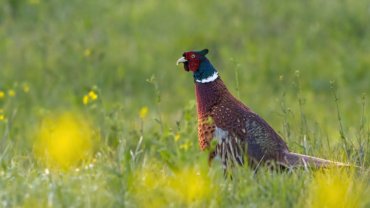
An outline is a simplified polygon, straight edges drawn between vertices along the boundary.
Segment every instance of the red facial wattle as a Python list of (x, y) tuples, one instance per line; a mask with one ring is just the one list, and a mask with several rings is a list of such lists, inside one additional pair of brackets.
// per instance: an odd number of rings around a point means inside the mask
[(198, 60), (190, 60), (192, 61), (188, 61), (188, 67), (190, 71), (194, 72), (198, 70), (200, 63), (200, 61)]
[(190, 52), (186, 52), (188, 53), (184, 53), (183, 55), (187, 61), (187, 62), (184, 63), (185, 70), (194, 72), (198, 70), (200, 64), (200, 60), (198, 55), (196, 53)]

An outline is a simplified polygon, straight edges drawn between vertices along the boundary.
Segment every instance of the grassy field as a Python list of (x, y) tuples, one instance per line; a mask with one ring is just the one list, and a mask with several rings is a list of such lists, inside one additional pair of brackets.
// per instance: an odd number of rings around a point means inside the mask
[[(26, 0), (0, 0), (0, 207), (370, 207), (370, 119), (369, 103), (370, 81), (370, 2), (366, 0), (312, 1), (293, 0), (268, 2), (248, 0), (212, 1), (128, 0), (92, 1)], [(292, 151), (355, 164), (363, 168), (320, 170), (297, 170), (275, 173), (262, 168), (256, 173), (248, 167), (234, 168), (232, 181), (225, 179), (218, 160), (210, 168), (207, 163), (208, 153), (200, 151), (197, 142), (195, 97), (192, 76), (174, 64), (184, 51), (205, 48), (210, 50), (209, 57), (232, 92), (272, 125), (284, 138)]]

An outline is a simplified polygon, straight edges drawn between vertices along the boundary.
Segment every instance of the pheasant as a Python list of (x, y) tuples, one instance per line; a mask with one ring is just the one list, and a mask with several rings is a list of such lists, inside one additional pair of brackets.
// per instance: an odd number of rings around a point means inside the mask
[[(197, 104), (198, 126), (198, 140), (201, 150), (210, 149), (209, 164), (216, 156), (220, 158), (224, 169), (235, 164), (243, 165), (246, 157), (250, 167), (257, 167), (261, 164), (273, 164), (284, 168), (300, 167), (298, 166), (318, 168), (332, 166), (349, 166), (346, 164), (291, 152), (287, 145), (278, 133), (264, 120), (230, 93), (214, 67), (206, 57), (208, 53), (208, 48), (200, 51), (191, 51), (183, 53), (182, 57), (178, 59), (176, 64), (184, 63), (184, 70), (193, 72)], [(216, 145), (210, 145), (215, 140)]]

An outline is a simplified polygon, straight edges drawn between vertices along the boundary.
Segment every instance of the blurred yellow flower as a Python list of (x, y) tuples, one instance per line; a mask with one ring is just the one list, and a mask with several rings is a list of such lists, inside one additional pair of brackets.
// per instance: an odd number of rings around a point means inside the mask
[(92, 90), (87, 93), (89, 94), (84, 95), (82, 101), (84, 105), (86, 105), (93, 101), (97, 100), (98, 98), (98, 94), (94, 91)]
[(149, 111), (148, 107), (145, 106), (141, 108), (139, 112), (139, 115), (141, 119), (142, 119), (146, 118)]
[(321, 171), (316, 173), (314, 178), (309, 188), (309, 196), (306, 203), (307, 207), (313, 208), (332, 207), (340, 208), (353, 207), (359, 207), (362, 197), (364, 197), (364, 190), (360, 182), (354, 180), (353, 174), (349, 174), (347, 170), (332, 169), (332, 170)]
[(30, 90), (30, 88), (28, 84), (26, 83), (25, 82), (22, 86), (23, 91), (26, 93), (28, 93)]
[(143, 167), (139, 168), (133, 172), (132, 177), (129, 181), (129, 186), (139, 208), (140, 207), (207, 207), (213, 200), (217, 201), (219, 199), (218, 194), (218, 187), (213, 184), (211, 179), (208, 175), (207, 168), (186, 167), (173, 172), (168, 169), (162, 164), (157, 161), (151, 160), (145, 162)]
[(91, 158), (93, 146), (93, 131), (88, 122), (80, 116), (72, 113), (66, 113), (52, 117), (43, 118), (42, 124), (36, 133), (36, 139), (34, 145), (34, 150), (35, 156), (47, 166), (51, 168), (60, 168), (65, 170), (77, 165), (83, 160)]
[(185, 168), (176, 172), (173, 177), (170, 178), (169, 183), (169, 187), (172, 191), (170, 192), (174, 195), (173, 198), (177, 201), (181, 202), (188, 207), (195, 203), (199, 203), (210, 200), (212, 197), (216, 198), (217, 192), (215, 189), (217, 187), (213, 187), (211, 179), (207, 175), (207, 171), (198, 170), (194, 168)]
[(192, 146), (191, 142), (187, 141), (186, 142), (180, 145), (180, 149), (182, 149), (186, 151)]
[(85, 49), (84, 52), (84, 56), (87, 57), (91, 56), (92, 52), (91, 49)]
[(9, 89), (11, 90), (8, 90), (8, 94), (10, 97), (14, 97), (16, 94), (16, 93), (13, 89)]
[(0, 99), (4, 98), (5, 96), (5, 95), (4, 91), (1, 91), (0, 89)]
[(4, 121), (5, 119), (5, 115), (1, 114), (0, 115), (0, 121)]
[(96, 100), (98, 97), (98, 95), (96, 94), (97, 93), (92, 90), (88, 93), (88, 97), (92, 100)]
[(84, 105), (87, 105), (89, 102), (89, 96), (88, 95), (84, 95), (82, 101)]
[(180, 134), (178, 133), (176, 133), (174, 139), (176, 143), (180, 138)]
[(163, 169), (163, 167), (157, 162), (153, 160), (152, 161), (146, 162), (143, 167), (137, 169), (132, 175), (132, 179), (129, 180), (130, 189), (132, 190), (133, 195), (138, 207), (164, 207), (168, 204), (166, 199), (166, 195), (163, 192), (167, 183), (168, 176)]

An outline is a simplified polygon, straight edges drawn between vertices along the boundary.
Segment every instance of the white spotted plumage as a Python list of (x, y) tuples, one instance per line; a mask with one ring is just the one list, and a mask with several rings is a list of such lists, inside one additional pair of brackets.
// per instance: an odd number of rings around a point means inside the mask
[(226, 140), (228, 139), (228, 133), (229, 135), (228, 131), (226, 131), (220, 128), (216, 127), (214, 134), (214, 138), (217, 139), (218, 144), (220, 144)]

